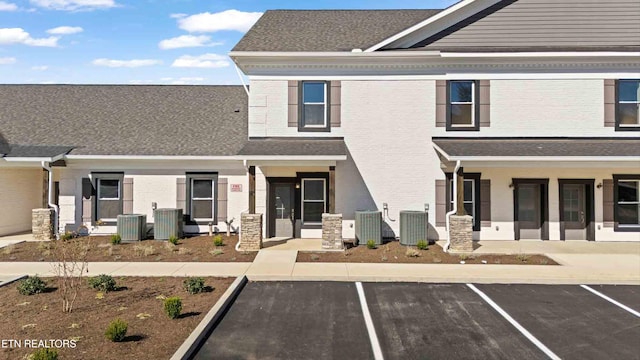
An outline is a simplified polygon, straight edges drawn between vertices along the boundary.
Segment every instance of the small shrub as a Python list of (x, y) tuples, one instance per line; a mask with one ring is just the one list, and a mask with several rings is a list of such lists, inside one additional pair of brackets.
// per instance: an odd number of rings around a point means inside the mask
[(475, 258), (473, 255), (464, 253), (459, 255), (459, 259), (462, 261), (471, 260)]
[(205, 286), (205, 282), (204, 278), (200, 277), (190, 277), (192, 278), (185, 279), (183, 283), (183, 286), (186, 291), (190, 294), (196, 294), (204, 292), (206, 288)]
[(224, 246), (224, 241), (221, 235), (217, 235), (213, 237), (213, 241), (215, 246), (217, 247), (222, 246)]
[(23, 295), (32, 295), (44, 292), (46, 288), (46, 283), (40, 278), (36, 275), (37, 276), (29, 277), (21, 281), (17, 286), (18, 292)]
[(9, 245), (9, 246), (4, 247), (2, 251), (4, 255), (11, 255), (13, 251), (14, 246), (13, 245)]
[(224, 251), (219, 249), (216, 249), (209, 251), (210, 254), (214, 256), (216, 256), (224, 254)]
[(56, 360), (60, 357), (58, 357), (58, 353), (56, 349), (46, 348), (40, 348), (33, 353), (27, 358), (30, 360)]
[(133, 249), (134, 252), (136, 256), (140, 257), (153, 255), (155, 253), (153, 245), (143, 246), (145, 245), (135, 245)]
[(407, 248), (405, 255), (408, 257), (418, 257), (420, 256), (420, 252), (417, 249), (413, 248)]
[(370, 249), (376, 249), (377, 247), (377, 246), (374, 240), (368, 240), (366, 244), (367, 248)]
[(119, 245), (121, 243), (122, 239), (120, 235), (118, 234), (112, 234), (110, 240), (112, 245)]
[(177, 297), (169, 297), (164, 300), (164, 310), (168, 317), (172, 319), (175, 319), (180, 316), (182, 309), (182, 303), (181, 298)]
[(165, 245), (165, 249), (170, 252), (173, 252), (178, 250), (175, 245), (169, 242), (166, 242)]
[(71, 232), (65, 232), (64, 234), (60, 235), (60, 240), (67, 241), (73, 239), (75, 237), (73, 233)]
[(424, 240), (419, 240), (416, 245), (417, 249), (422, 250), (427, 250), (428, 248), (428, 242)]
[(173, 235), (169, 237), (168, 242), (174, 245), (178, 245), (179, 241), (178, 237), (177, 237)]
[(127, 332), (128, 326), (127, 322), (120, 319), (114, 319), (109, 325), (105, 333), (105, 337), (113, 342), (119, 342), (123, 341), (125, 337)]
[(517, 256), (516, 254), (516, 259), (521, 262), (527, 262), (529, 259), (531, 257), (525, 254), (518, 254)]
[(88, 278), (88, 280), (90, 287), (96, 290), (104, 292), (114, 291), (117, 289), (116, 282), (111, 275), (102, 274), (95, 277)]

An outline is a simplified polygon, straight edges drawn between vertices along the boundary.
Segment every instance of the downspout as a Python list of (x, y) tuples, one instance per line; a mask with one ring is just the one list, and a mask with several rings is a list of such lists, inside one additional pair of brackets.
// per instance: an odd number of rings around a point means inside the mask
[(59, 239), (58, 219), (59, 217), (59, 208), (53, 201), (53, 186), (54, 182), (53, 179), (53, 174), (52, 170), (50, 166), (47, 162), (43, 161), (41, 164), (44, 169), (48, 171), (48, 206), (54, 209), (54, 213), (53, 226), (55, 233), (56, 239)]
[(445, 218), (446, 216), (446, 221), (447, 241), (444, 247), (444, 252), (448, 252), (450, 245), (451, 241), (450, 232), (450, 216), (456, 213), (457, 207), (457, 180), (458, 176), (456, 175), (458, 171), (461, 166), (461, 162), (462, 161), (458, 160), (454, 169), (453, 178), (453, 203), (452, 210), (446, 213)]

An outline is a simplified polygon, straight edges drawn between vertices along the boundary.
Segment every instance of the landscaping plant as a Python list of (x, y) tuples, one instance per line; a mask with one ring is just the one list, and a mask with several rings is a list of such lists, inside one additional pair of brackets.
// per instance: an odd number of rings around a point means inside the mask
[(117, 288), (115, 279), (111, 275), (102, 274), (95, 277), (88, 278), (88, 282), (91, 288), (104, 292), (115, 291)]
[(366, 244), (367, 248), (370, 249), (376, 249), (377, 247), (377, 246), (374, 240), (368, 240)]
[(79, 288), (83, 282), (82, 276), (87, 270), (88, 265), (87, 258), (90, 246), (89, 241), (89, 236), (84, 238), (79, 238), (67, 241), (57, 241), (53, 243), (52, 250), (52, 266), (58, 282), (58, 289), (57, 293), (61, 296), (63, 312), (68, 313), (73, 310), (74, 303), (77, 297)]
[(191, 277), (189, 278), (184, 280), (183, 285), (184, 289), (190, 294), (196, 294), (200, 293), (205, 292), (206, 289), (205, 282), (204, 278), (200, 277)]
[(120, 235), (118, 234), (112, 234), (110, 240), (112, 245), (118, 245), (120, 244), (122, 240)]
[(68, 231), (61, 235), (60, 236), (60, 240), (66, 241), (70, 240), (74, 238), (74, 234), (72, 232), (68, 232)]
[(165, 313), (170, 317), (168, 318), (174, 319), (178, 318), (180, 316), (182, 309), (182, 302), (180, 297), (169, 297), (164, 300), (164, 309)]
[(405, 255), (408, 257), (418, 257), (420, 256), (420, 252), (417, 249), (413, 248), (407, 248)]
[(27, 358), (30, 360), (56, 360), (60, 357), (58, 357), (58, 353), (56, 349), (46, 348), (40, 348), (33, 353)]
[(221, 235), (217, 235), (213, 237), (213, 241), (215, 246), (217, 247), (222, 246), (224, 246), (224, 241)]
[(113, 342), (119, 342), (123, 341), (125, 337), (127, 332), (128, 326), (127, 322), (120, 319), (115, 319), (110, 323), (105, 332), (106, 337)]
[(179, 239), (175, 236), (173, 235), (169, 237), (168, 242), (174, 245), (178, 245)]
[(29, 277), (20, 281), (17, 286), (18, 292), (23, 295), (32, 295), (44, 292), (46, 288), (46, 283), (40, 278), (36, 275), (37, 276)]
[(416, 245), (417, 249), (422, 250), (427, 250), (428, 248), (428, 242), (424, 240), (419, 240)]

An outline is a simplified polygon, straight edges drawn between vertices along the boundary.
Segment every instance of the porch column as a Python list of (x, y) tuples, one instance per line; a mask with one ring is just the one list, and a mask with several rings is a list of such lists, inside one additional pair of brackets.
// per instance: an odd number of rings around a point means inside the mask
[(335, 166), (330, 166), (329, 169), (329, 206), (328, 212), (331, 214), (335, 214)]
[(460, 216), (467, 215), (464, 206), (464, 174), (463, 167), (460, 167), (455, 175), (457, 177), (456, 198), (456, 215)]
[(45, 169), (42, 170), (43, 175), (42, 180), (43, 180), (42, 185), (42, 208), (46, 208), (45, 209), (49, 207), (48, 203), (49, 179), (49, 172)]
[(255, 214), (256, 210), (256, 198), (255, 171), (255, 166), (249, 166), (249, 214)]

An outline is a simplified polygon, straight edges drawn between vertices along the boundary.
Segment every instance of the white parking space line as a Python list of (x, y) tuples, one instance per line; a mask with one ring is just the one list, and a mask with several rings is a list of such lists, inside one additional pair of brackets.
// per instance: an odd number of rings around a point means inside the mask
[(364, 318), (370, 340), (375, 360), (384, 360), (379, 341), (377, 337), (376, 333), (366, 299), (363, 287), (361, 282), (356, 282), (356, 287), (358, 294)]
[(640, 317), (640, 312), (636, 311), (625, 305), (615, 300), (596, 290), (586, 285), (580, 285), (581, 287), (598, 296), (623, 309), (629, 312), (637, 317)]
[(501, 315), (509, 322), (528, 339), (551, 359), (560, 360), (561, 358), (554, 353), (535, 337), (526, 329), (522, 326), (505, 311), (496, 303), (489, 297), (483, 292), (477, 288), (472, 284), (468, 283), (467, 286), (476, 293), (495, 310)]

